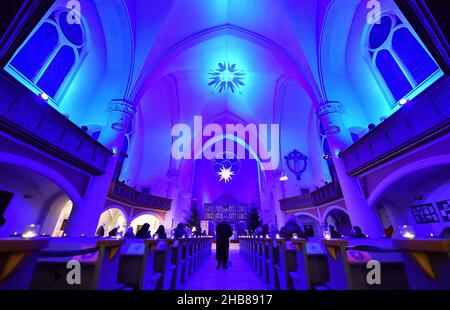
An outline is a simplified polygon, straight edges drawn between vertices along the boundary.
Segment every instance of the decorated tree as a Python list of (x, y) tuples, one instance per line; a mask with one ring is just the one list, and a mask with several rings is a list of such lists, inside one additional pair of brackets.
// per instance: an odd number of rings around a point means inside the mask
[(196, 227), (200, 226), (200, 216), (198, 208), (195, 205), (191, 210), (191, 214), (189, 219), (188, 220), (188, 226), (192, 228), (192, 227)]
[(248, 229), (250, 233), (253, 233), (262, 223), (261, 219), (260, 221), (259, 213), (256, 207), (252, 207), (250, 210), (249, 216)]

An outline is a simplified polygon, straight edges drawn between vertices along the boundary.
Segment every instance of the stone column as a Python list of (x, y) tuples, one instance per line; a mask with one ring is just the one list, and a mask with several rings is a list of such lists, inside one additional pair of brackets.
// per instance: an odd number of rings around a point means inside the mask
[(108, 109), (109, 113), (108, 119), (99, 136), (99, 142), (112, 151), (114, 154), (108, 161), (104, 174), (92, 177), (90, 184), (82, 203), (83, 205), (73, 207), (65, 232), (70, 236), (78, 236), (82, 233), (88, 236), (95, 234), (98, 222), (103, 209), (106, 198), (125, 136), (130, 121), (136, 111), (135, 107), (130, 102), (120, 99), (115, 99), (110, 102)]
[(362, 231), (372, 237), (380, 237), (382, 234), (375, 210), (370, 210), (358, 178), (347, 175), (347, 170), (344, 163), (338, 154), (353, 144), (350, 132), (344, 123), (344, 111), (341, 103), (337, 101), (326, 101), (319, 106), (318, 113), (327, 136), (328, 142), (332, 153), (332, 157), (343, 194), (352, 225), (356, 225), (361, 227)]

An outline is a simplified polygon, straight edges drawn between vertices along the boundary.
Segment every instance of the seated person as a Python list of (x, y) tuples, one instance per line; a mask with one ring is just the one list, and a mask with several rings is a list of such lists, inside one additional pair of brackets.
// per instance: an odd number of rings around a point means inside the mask
[(197, 226), (195, 231), (194, 235), (198, 237), (202, 235), (202, 233), (201, 228)]
[(97, 237), (104, 237), (105, 233), (105, 223), (102, 223), (98, 228), (95, 235)]
[(142, 238), (140, 239), (150, 238), (151, 236), (151, 234), (149, 230), (150, 226), (148, 223), (145, 223), (137, 232), (135, 236), (135, 238)]
[(269, 225), (267, 224), (263, 224), (261, 227), (261, 231), (259, 235), (260, 236), (264, 237), (268, 235), (269, 233)]
[(279, 231), (276, 224), (275, 223), (271, 223), (271, 225), (269, 227), (269, 232), (268, 234), (270, 238), (275, 238), (278, 233), (279, 235)]
[(285, 226), (282, 227), (280, 231), (280, 236), (285, 239), (290, 241), (294, 234), (296, 234), (298, 238), (305, 238), (306, 240), (307, 236), (302, 229), (295, 220), (291, 219), (290, 219), (286, 222)]
[(153, 237), (157, 237), (161, 239), (166, 239), (167, 237), (165, 230), (165, 229), (164, 225), (160, 225), (155, 233)]
[(177, 239), (185, 237), (184, 238), (188, 237), (187, 236), (187, 233), (185, 229), (184, 230), (185, 225), (183, 223), (179, 223), (174, 231), (174, 238)]
[(350, 238), (360, 239), (367, 238), (367, 235), (363, 234), (363, 233), (360, 227), (358, 226), (353, 226), (353, 227)]
[(127, 230), (127, 231), (124, 236), (126, 238), (134, 238), (135, 236), (134, 232), (133, 227), (130, 226)]
[(342, 238), (342, 235), (337, 231), (336, 230), (334, 226), (332, 225), (329, 226), (330, 230), (330, 234), (331, 238)]
[(119, 226), (118, 226), (114, 228), (108, 233), (109, 238), (110, 237), (114, 237), (116, 236), (118, 232)]

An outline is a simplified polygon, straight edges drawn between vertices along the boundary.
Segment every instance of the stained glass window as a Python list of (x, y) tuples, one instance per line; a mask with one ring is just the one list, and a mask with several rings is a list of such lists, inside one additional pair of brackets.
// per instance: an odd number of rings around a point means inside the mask
[(56, 10), (49, 15), (46, 19), (30, 36), (18, 50), (6, 68), (6, 70), (25, 84), (33, 88), (42, 93), (46, 93), (55, 103), (60, 99), (64, 92), (65, 88), (70, 82), (87, 53), (86, 44), (86, 32), (82, 19), (80, 24), (74, 23), (69, 23), (67, 10)]
[(409, 28), (396, 15), (386, 15), (381, 17), (380, 22), (373, 25), (369, 32), (367, 46), (370, 58), (380, 77), (381, 82), (386, 86), (388, 95), (393, 98), (393, 106), (401, 99), (405, 97), (427, 81), (432, 82), (437, 79), (436, 73), (440, 70), (438, 66), (427, 51), (422, 43), (418, 41)]

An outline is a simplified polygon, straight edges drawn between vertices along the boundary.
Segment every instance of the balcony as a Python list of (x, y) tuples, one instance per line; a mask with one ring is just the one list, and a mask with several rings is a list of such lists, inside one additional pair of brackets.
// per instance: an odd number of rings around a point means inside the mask
[(311, 193), (283, 199), (280, 200), (280, 206), (282, 211), (291, 211), (301, 209), (309, 208), (319, 206), (325, 203), (339, 199), (343, 197), (341, 189), (339, 183), (331, 182), (319, 188)]
[(108, 197), (117, 200), (124, 202), (133, 206), (143, 208), (156, 209), (165, 211), (169, 211), (171, 209), (171, 205), (172, 199), (164, 198), (142, 193), (131, 187), (125, 184), (118, 182), (112, 182), (109, 190)]
[(450, 107), (449, 103), (450, 91), (450, 82), (447, 75), (438, 81), (432, 86), (404, 106), (390, 117), (380, 124), (374, 129), (344, 151), (340, 155), (346, 166), (348, 175), (357, 176), (393, 159), (415, 148), (449, 132), (450, 124)]
[(12, 136), (87, 172), (94, 175), (100, 175), (104, 173), (108, 159), (113, 155), (111, 151), (106, 148), (57, 111), (12, 78), (6, 75), (0, 74), (0, 131), (6, 132)]

